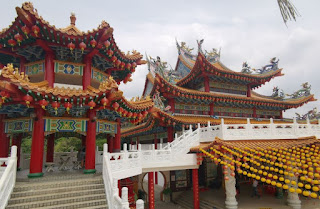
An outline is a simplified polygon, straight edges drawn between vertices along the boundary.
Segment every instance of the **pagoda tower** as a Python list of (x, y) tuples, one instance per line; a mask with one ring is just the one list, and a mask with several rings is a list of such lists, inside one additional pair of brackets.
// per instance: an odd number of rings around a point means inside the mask
[(46, 163), (53, 162), (55, 134), (65, 135), (70, 134), (83, 139), (83, 145), (86, 149), (84, 173), (95, 173), (95, 161), (96, 135), (100, 134), (108, 140), (110, 152), (117, 152), (121, 150), (120, 136), (121, 138), (120, 127), (122, 122), (127, 120), (136, 123), (142, 120), (153, 106), (152, 100), (148, 98), (133, 102), (127, 101), (118, 87), (121, 82), (125, 83), (131, 81), (131, 76), (138, 65), (145, 64), (141, 54), (135, 51), (125, 54), (119, 49), (113, 36), (113, 28), (104, 21), (96, 29), (86, 32), (79, 30), (76, 26), (76, 17), (73, 13), (70, 18), (70, 26), (60, 29), (50, 24), (41, 17), (33, 7), (32, 3), (25, 3), (20, 7), (16, 8), (17, 16), (10, 26), (0, 32), (0, 65), (1, 70), (0, 83), (0, 142), (1, 146), (0, 157), (7, 157), (8, 155), (10, 141), (20, 149), (22, 136), (32, 135), (30, 169), (29, 178), (42, 176), (45, 137), (47, 137), (47, 150)]

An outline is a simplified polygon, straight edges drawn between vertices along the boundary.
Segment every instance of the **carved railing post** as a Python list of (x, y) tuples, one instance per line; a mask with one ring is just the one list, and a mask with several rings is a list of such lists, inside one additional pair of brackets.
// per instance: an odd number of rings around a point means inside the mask
[(226, 197), (225, 204), (227, 209), (236, 209), (238, 208), (237, 204), (238, 205), (236, 198), (236, 181), (235, 176), (230, 175), (232, 171), (229, 166), (226, 171), (227, 171), (227, 174), (225, 174), (225, 177), (228, 177), (228, 180), (225, 180), (225, 187)]
[[(288, 191), (287, 201), (288, 205), (292, 207), (294, 209), (301, 209), (301, 201), (300, 201), (298, 193), (294, 192), (290, 192)], [(294, 177), (287, 176), (285, 177), (291, 180), (289, 181), (293, 181), (297, 182), (298, 178), (299, 177), (293, 176)], [(299, 187), (297, 185), (290, 185), (290, 187), (294, 187), (292, 188), (296, 189)]]
[(136, 209), (144, 209), (144, 201), (140, 199), (139, 198), (136, 202)]

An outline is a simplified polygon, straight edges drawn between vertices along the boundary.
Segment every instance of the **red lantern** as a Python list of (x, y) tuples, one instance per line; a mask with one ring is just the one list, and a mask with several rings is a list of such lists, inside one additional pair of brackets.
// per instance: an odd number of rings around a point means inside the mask
[(90, 44), (94, 49), (97, 44), (96, 40), (94, 39), (93, 38), (90, 42)]
[(230, 175), (234, 177), (235, 175), (235, 173), (233, 171)]
[(129, 71), (131, 67), (131, 65), (132, 64), (128, 63), (127, 62), (126, 67)]
[(123, 112), (123, 108), (121, 107), (120, 108), (119, 106), (118, 111), (121, 115)]
[(140, 113), (138, 115), (139, 120), (140, 119), (144, 116)]
[(134, 113), (133, 114), (133, 118), (136, 118), (138, 114), (136, 112)]
[(126, 110), (123, 111), (123, 116), (125, 117), (128, 113), (128, 111)]
[(117, 60), (117, 57), (115, 56), (114, 55), (111, 59), (114, 64)]
[(88, 104), (90, 107), (90, 109), (93, 109), (96, 105), (96, 104), (92, 99)]
[(132, 65), (133, 69), (134, 68), (137, 66), (136, 62), (133, 62)]
[(131, 118), (133, 114), (132, 112), (129, 112), (127, 115), (128, 118)]
[(104, 108), (104, 110), (108, 102), (108, 99), (105, 97), (100, 100), (100, 104), (102, 104)]
[(223, 178), (227, 181), (229, 180), (229, 177), (228, 178), (227, 176)]
[(36, 25), (33, 25), (35, 26), (31, 26), (33, 27), (31, 28), (36, 37), (38, 37), (38, 33), (40, 32), (40, 28)]
[(104, 42), (104, 45), (107, 49), (110, 45), (110, 42), (108, 40)]
[(9, 39), (8, 42), (8, 44), (12, 47), (16, 46), (17, 43), (16, 42), (14, 39)]
[(29, 108), (30, 103), (33, 101), (33, 97), (28, 94), (24, 96), (23, 99), (26, 103), (28, 108)]
[(22, 26), (24, 27), (21, 27), (21, 29), (25, 36), (28, 38), (28, 34), (30, 33), (30, 29), (26, 26)]
[(107, 53), (110, 58), (113, 54), (113, 51), (109, 49), (108, 51), (107, 49)]
[(119, 107), (119, 104), (116, 102), (115, 103), (114, 102), (112, 106), (116, 111)]
[(14, 34), (14, 37), (17, 41), (20, 47), (20, 43), (21, 43), (23, 39), (22, 34), (21, 36), (18, 32), (15, 36)]
[(55, 113), (57, 116), (57, 111), (60, 106), (60, 105), (61, 104), (56, 101), (55, 100), (52, 104), (53, 109), (54, 107)]
[(42, 101), (41, 99), (39, 103), (43, 110), (44, 109), (45, 111), (47, 104), (48, 106), (48, 101), (44, 99), (42, 99)]
[(72, 104), (70, 102), (66, 102), (65, 104), (64, 102), (64, 107), (65, 107), (68, 114), (69, 114), (70, 109), (72, 108)]
[(10, 94), (9, 93), (5, 91), (1, 91), (0, 94), (0, 95), (2, 98), (2, 103), (4, 103), (6, 98), (9, 98), (10, 96)]
[(71, 41), (70, 44), (69, 42), (67, 46), (72, 52), (75, 48), (75, 43), (74, 45)]
[(82, 41), (79, 45), (80, 48), (82, 52), (83, 54), (83, 52), (86, 48), (86, 44), (83, 42)]
[(125, 63), (123, 62), (121, 62), (120, 67), (123, 68), (125, 67)]

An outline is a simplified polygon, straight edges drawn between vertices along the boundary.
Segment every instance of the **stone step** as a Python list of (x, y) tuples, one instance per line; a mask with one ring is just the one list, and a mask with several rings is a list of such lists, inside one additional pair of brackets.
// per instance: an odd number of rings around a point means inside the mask
[[(103, 201), (106, 205), (106, 197), (104, 193), (101, 194), (97, 195), (96, 194), (92, 195), (88, 195), (79, 197), (70, 197), (72, 198), (67, 197), (59, 199), (60, 200), (54, 199), (55, 200), (36, 201), (27, 203), (13, 204), (8, 205), (6, 209), (15, 209), (36, 208), (42, 208), (47, 207), (56, 208), (60, 208), (61, 205), (66, 205), (64, 206), (75, 204), (80, 204), (76, 207), (69, 207), (72, 208), (76, 208), (80, 207), (83, 203), (84, 207), (92, 206), (91, 205), (95, 206), (97, 201), (100, 204), (104, 204), (102, 203)], [(89, 205), (86, 203), (90, 202), (90, 204)]]
[(70, 187), (68, 187), (48, 188), (36, 190), (31, 191), (33, 190), (27, 191), (13, 192), (11, 195), (11, 199), (18, 198), (22, 197), (27, 198), (31, 196), (37, 195), (48, 194), (53, 194), (60, 193), (68, 191), (70, 192), (77, 191), (85, 191), (99, 189), (104, 189), (104, 184), (91, 184), (87, 185), (82, 185)]
[[(180, 205), (188, 209), (192, 209), (193, 207), (193, 196), (192, 192), (188, 191), (187, 191), (181, 195), (175, 202), (179, 205)], [(216, 209), (223, 209), (226, 208), (210, 201), (204, 200), (204, 199), (200, 197), (200, 209), (211, 209), (215, 208)]]
[(14, 189), (14, 192), (29, 191), (43, 189), (52, 188), (67, 187), (84, 185), (95, 184), (103, 184), (103, 181), (101, 177), (99, 178), (85, 179), (77, 180), (79, 179), (73, 180), (56, 181), (44, 182), (35, 182), (29, 183), (31, 182), (25, 183), (17, 183)]
[(74, 209), (78, 208), (89, 209), (108, 209), (107, 203), (106, 200), (95, 200), (93, 201), (87, 201), (75, 203), (62, 204), (53, 206), (41, 207), (43, 209)]
[(16, 182), (43, 182), (54, 181), (79, 179), (88, 179), (92, 178), (101, 177), (102, 174), (101, 173), (89, 174), (84, 174), (81, 172), (76, 172), (74, 173), (69, 173), (63, 174), (65, 173), (55, 174), (56, 173), (45, 174), (43, 177), (39, 178), (18, 178), (17, 177)]
[(66, 190), (66, 191), (53, 194), (49, 193), (44, 193), (36, 195), (25, 197), (12, 198), (9, 200), (9, 204), (13, 204), (28, 203), (38, 201), (56, 200), (58, 199), (65, 198), (82, 197), (88, 195), (96, 195), (103, 194), (104, 192), (104, 188), (100, 189), (89, 189), (74, 191), (70, 191)]

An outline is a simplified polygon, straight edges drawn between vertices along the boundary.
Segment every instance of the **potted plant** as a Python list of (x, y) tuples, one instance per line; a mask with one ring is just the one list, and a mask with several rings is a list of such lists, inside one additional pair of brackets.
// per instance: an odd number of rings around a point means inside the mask
[(167, 186), (162, 192), (163, 196), (163, 201), (166, 202), (170, 202), (171, 200), (171, 196), (172, 192), (171, 188)]

